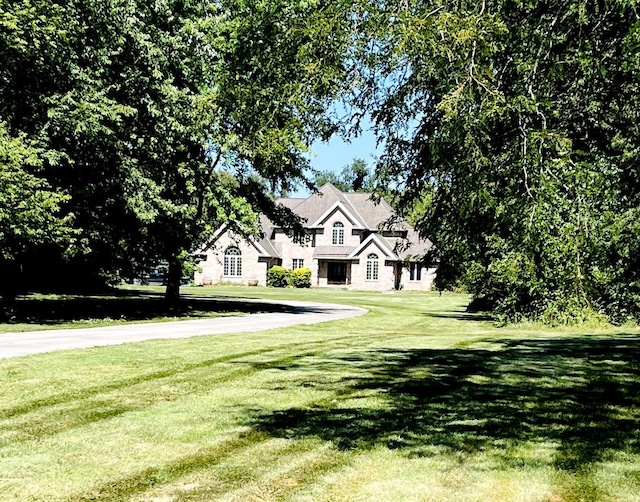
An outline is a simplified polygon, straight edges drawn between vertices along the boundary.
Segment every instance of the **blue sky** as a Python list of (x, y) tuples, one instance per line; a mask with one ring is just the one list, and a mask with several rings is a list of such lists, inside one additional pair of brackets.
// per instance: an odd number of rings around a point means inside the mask
[(361, 158), (370, 165), (374, 162), (376, 158), (380, 153), (376, 148), (376, 141), (375, 137), (371, 131), (365, 130), (359, 137), (352, 139), (349, 143), (336, 136), (327, 143), (314, 143), (312, 149), (315, 155), (311, 160), (312, 167), (320, 170), (339, 171), (346, 165), (351, 163), (356, 158)]
[[(382, 153), (381, 149), (377, 149), (375, 136), (372, 131), (363, 128), (362, 132), (357, 138), (353, 138), (348, 142), (337, 136), (333, 138), (327, 143), (317, 142), (312, 145), (312, 149), (314, 154), (311, 159), (311, 167), (317, 170), (339, 172), (345, 166), (349, 164), (356, 158), (362, 158), (370, 167), (374, 164), (377, 157)], [(304, 197), (310, 194), (304, 188), (290, 195), (294, 197)]]

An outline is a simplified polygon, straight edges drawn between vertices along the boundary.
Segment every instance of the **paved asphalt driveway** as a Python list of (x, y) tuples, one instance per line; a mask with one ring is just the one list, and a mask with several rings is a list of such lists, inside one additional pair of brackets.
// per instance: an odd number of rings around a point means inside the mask
[(151, 339), (185, 338), (194, 336), (230, 333), (252, 332), (285, 327), (300, 324), (311, 324), (359, 316), (366, 313), (365, 309), (350, 306), (304, 302), (280, 302), (268, 301), (269, 305), (275, 303), (289, 307), (283, 312), (259, 313), (242, 316), (220, 317), (210, 319), (190, 320), (158, 323), (132, 324), (90, 328), (66, 329), (0, 334), (0, 359), (59, 350), (123, 344)]

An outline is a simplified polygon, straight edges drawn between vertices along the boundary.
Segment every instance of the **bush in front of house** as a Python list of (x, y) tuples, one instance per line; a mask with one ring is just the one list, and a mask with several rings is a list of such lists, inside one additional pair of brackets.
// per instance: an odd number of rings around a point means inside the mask
[(292, 270), (279, 266), (274, 266), (267, 271), (267, 286), (274, 287), (287, 287), (289, 286), (297, 288), (311, 288), (311, 270), (308, 268), (301, 268)]
[(289, 281), (291, 286), (298, 288), (311, 288), (311, 277), (312, 271), (308, 268), (304, 267), (293, 270), (290, 274)]
[(289, 284), (289, 279), (291, 272), (290, 270), (280, 266), (274, 266), (267, 271), (267, 286), (274, 287), (287, 287)]

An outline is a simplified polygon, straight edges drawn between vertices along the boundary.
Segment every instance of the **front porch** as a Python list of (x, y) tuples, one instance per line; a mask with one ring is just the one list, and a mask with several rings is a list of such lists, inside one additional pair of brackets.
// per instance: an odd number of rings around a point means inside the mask
[(325, 259), (321, 260), (318, 260), (317, 279), (316, 287), (343, 287), (348, 289), (352, 282), (352, 262), (344, 260), (332, 260)]

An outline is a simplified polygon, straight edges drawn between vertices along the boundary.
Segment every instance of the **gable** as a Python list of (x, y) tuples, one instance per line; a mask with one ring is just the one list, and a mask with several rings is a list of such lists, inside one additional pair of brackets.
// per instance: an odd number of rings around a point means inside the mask
[(376, 230), (379, 226), (387, 224), (396, 218), (396, 213), (387, 202), (383, 199), (376, 201), (372, 200), (372, 193), (346, 193), (345, 198), (353, 209), (362, 219), (364, 226), (371, 230)]
[(363, 255), (366, 255), (372, 252), (379, 254), (390, 260), (398, 260), (398, 256), (393, 251), (389, 244), (381, 237), (375, 234), (371, 234), (350, 254), (349, 258), (358, 258)]
[(275, 252), (277, 257), (277, 252), (270, 243), (266, 243), (270, 249), (268, 251), (254, 236), (245, 236), (237, 232), (234, 232), (229, 224), (225, 224), (217, 230), (211, 240), (206, 244), (202, 248), (199, 252), (202, 253), (212, 249), (216, 243), (226, 237), (237, 245), (244, 244), (255, 249), (261, 257), (272, 257)]
[(349, 211), (347, 207), (341, 202), (336, 202), (317, 219), (311, 226), (313, 228), (321, 227), (325, 225), (328, 220), (337, 213), (340, 213), (355, 229), (364, 229), (362, 224), (353, 212)]

